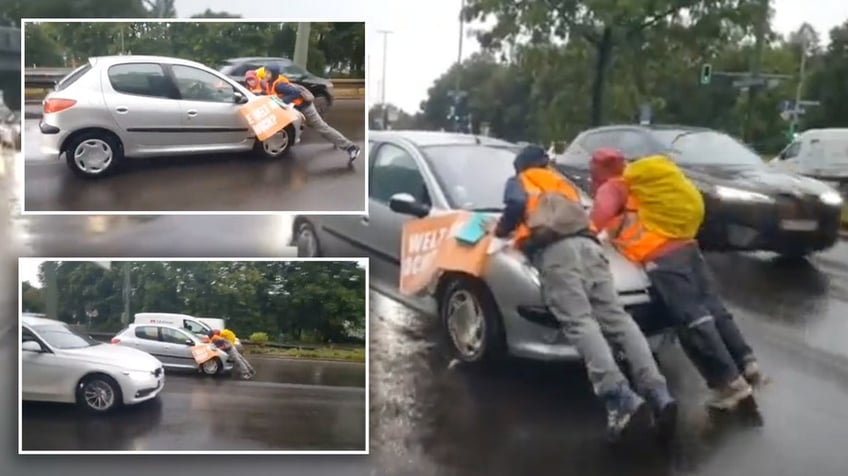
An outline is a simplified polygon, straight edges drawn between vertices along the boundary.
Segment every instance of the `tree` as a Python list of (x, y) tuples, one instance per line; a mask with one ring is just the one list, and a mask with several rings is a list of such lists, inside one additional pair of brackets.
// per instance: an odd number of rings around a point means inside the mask
[(197, 14), (191, 16), (191, 18), (241, 18), (241, 15), (229, 13), (230, 12), (216, 12), (211, 10), (207, 8), (204, 12)]
[(807, 89), (809, 97), (820, 101), (821, 105), (809, 110), (809, 116), (806, 124), (811, 127), (848, 127), (848, 71), (848, 20), (841, 25), (831, 30), (829, 44), (820, 61), (817, 69), (813, 73), (810, 78)]
[(24, 281), (22, 284), (22, 302), (21, 304), (23, 312), (38, 313), (43, 313), (45, 310), (45, 305), (41, 291), (41, 289), (33, 286), (29, 281)]
[(603, 101), (608, 72), (615, 46), (639, 43), (640, 37), (650, 30), (665, 28), (683, 21), (682, 12), (686, 12), (686, 21), (691, 24), (706, 23), (712, 25), (721, 24), (721, 20), (734, 19), (751, 3), (760, 2), (756, 0), (631, 0), (625, 2), (610, 2), (606, 0), (577, 1), (573, 0), (551, 0), (535, 2), (517, 2), (510, 0), (469, 0), (464, 15), (467, 20), (481, 20), (492, 14), (498, 22), (491, 30), (480, 34), (479, 38), (483, 47), (491, 49), (501, 49), (505, 42), (515, 44), (520, 38), (529, 37), (532, 44), (582, 40), (588, 42), (594, 50), (595, 58), (591, 98), (591, 125), (600, 125), (603, 121)]

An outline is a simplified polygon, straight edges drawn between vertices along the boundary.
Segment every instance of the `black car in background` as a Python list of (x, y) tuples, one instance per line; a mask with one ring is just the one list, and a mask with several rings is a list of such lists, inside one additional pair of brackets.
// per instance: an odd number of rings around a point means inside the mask
[(258, 69), (270, 63), (276, 63), (280, 65), (281, 73), (291, 81), (307, 88), (315, 97), (315, 105), (318, 110), (322, 114), (330, 108), (334, 101), (333, 91), (334, 87), (333, 83), (328, 79), (320, 77), (293, 63), (290, 59), (281, 57), (245, 57), (225, 60), (223, 65), (218, 68), (220, 72), (227, 75), (243, 84), (246, 71)]
[(700, 189), (705, 198), (706, 216), (699, 234), (699, 241), (704, 249), (713, 251), (754, 250), (772, 251), (785, 256), (800, 257), (832, 247), (838, 239), (842, 199), (836, 191), (820, 181), (768, 167), (756, 153), (734, 138), (722, 132), (709, 129), (678, 126), (649, 126), (624, 125), (600, 127), (582, 132), (556, 160), (558, 168), (585, 190), (590, 191), (589, 165), (592, 152), (600, 148), (614, 148), (622, 151), (629, 161), (657, 153), (664, 153), (671, 157)]

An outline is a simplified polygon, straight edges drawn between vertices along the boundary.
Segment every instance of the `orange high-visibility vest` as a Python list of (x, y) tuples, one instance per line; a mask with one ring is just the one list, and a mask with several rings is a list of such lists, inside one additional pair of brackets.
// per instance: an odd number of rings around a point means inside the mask
[[(279, 75), (277, 79), (273, 83), (269, 85), (267, 94), (270, 95), (279, 96), (276, 92), (276, 86), (281, 83), (290, 84), (290, 81), (284, 75)], [(294, 100), (291, 104), (295, 106), (299, 106), (303, 104), (303, 99), (299, 97)]]
[(580, 202), (579, 193), (574, 185), (567, 179), (553, 169), (536, 167), (528, 169), (518, 175), (518, 179), (527, 196), (525, 207), (524, 217), (514, 233), (514, 245), (520, 248), (524, 241), (530, 236), (531, 232), (526, 222), (531, 213), (536, 210), (540, 198), (543, 193), (560, 193), (570, 200)]
[[(632, 194), (628, 196), (624, 211), (612, 220), (605, 228), (608, 233), (612, 245), (624, 256), (634, 263), (644, 264), (647, 258), (668, 243), (669, 239), (644, 227), (638, 215), (639, 207), (639, 202)], [(622, 181), (619, 177), (611, 180)]]

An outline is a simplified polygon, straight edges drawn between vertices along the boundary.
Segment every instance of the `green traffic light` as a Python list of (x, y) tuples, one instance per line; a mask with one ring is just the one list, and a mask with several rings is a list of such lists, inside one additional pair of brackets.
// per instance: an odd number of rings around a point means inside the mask
[(711, 80), (712, 73), (712, 69), (710, 64), (704, 64), (702, 67), (700, 81), (702, 85), (706, 85), (710, 84)]

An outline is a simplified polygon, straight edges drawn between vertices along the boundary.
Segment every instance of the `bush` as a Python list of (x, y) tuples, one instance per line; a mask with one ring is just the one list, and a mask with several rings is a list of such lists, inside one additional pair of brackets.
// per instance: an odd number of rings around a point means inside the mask
[(264, 332), (256, 332), (251, 334), (249, 338), (250, 342), (255, 344), (262, 345), (266, 344), (269, 340), (268, 334)]

